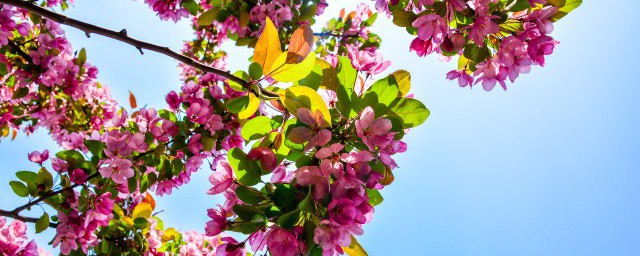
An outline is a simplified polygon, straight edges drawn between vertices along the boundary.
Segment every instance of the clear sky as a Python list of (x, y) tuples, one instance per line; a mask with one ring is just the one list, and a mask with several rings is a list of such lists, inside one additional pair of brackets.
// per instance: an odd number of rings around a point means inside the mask
[[(640, 87), (637, 64), (640, 52), (635, 44), (639, 38), (630, 24), (637, 24), (639, 2), (627, 0), (589, 1), (557, 24), (553, 35), (560, 43), (544, 68), (535, 67), (529, 75), (523, 76), (505, 92), (499, 89), (488, 93), (479, 88), (461, 88), (443, 78), (455, 63), (443, 63), (432, 57), (420, 58), (407, 51), (411, 38), (384, 18), (379, 18), (375, 30), (384, 40), (382, 50), (386, 58), (393, 61), (390, 71), (401, 68), (412, 72), (412, 92), (429, 107), (432, 114), (425, 124), (413, 130), (406, 138), (410, 150), (396, 159), (400, 166), (393, 184), (383, 190), (384, 202), (377, 207), (373, 222), (367, 225), (360, 241), (371, 255), (640, 255)], [(140, 106), (165, 106), (163, 94), (179, 88), (177, 62), (149, 51), (142, 57), (133, 47), (97, 36), (88, 39), (79, 31), (65, 27), (75, 48), (87, 47), (89, 61), (100, 68), (99, 79), (112, 88), (113, 95), (121, 102), (127, 102), (128, 90), (134, 91)], [(119, 0), (101, 1), (78, 0), (75, 7), (67, 12), (69, 16), (117, 30), (126, 28), (131, 36), (180, 49), (182, 41), (192, 37), (187, 23), (160, 22), (142, 1)], [(158, 201), (166, 226), (203, 231), (207, 209), (220, 202), (221, 198), (207, 195), (209, 170), (203, 169), (194, 175), (191, 183)], [(31, 150), (57, 149), (43, 130), (36, 134), (0, 144), (0, 184), (5, 184), (0, 194), (0, 207), (7, 209), (24, 203), (6, 187), (16, 171), (37, 168), (25, 159)], [(228, 47), (231, 69), (246, 68), (249, 50)], [(353, 6), (356, 1), (333, 1), (327, 13), (337, 13), (337, 6)], [(49, 231), (35, 237), (40, 244), (46, 243), (53, 233)], [(32, 215), (40, 215), (41, 209), (34, 209)]]

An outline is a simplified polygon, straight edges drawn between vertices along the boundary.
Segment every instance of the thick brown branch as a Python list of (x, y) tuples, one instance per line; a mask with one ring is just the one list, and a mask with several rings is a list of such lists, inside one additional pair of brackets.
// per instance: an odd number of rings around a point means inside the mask
[[(91, 33), (101, 35), (107, 37), (132, 45), (142, 53), (142, 49), (153, 51), (165, 55), (183, 63), (205, 72), (212, 73), (226, 78), (241, 85), (247, 90), (252, 91), (250, 83), (240, 78), (233, 75), (228, 71), (220, 70), (197, 61), (189, 57), (176, 52), (167, 47), (162, 46), (135, 39), (128, 36), (126, 30), (117, 31), (111, 30), (71, 18), (43, 8), (22, 0), (0, 0), (0, 3), (3, 3), (24, 9), (30, 12), (66, 25), (82, 30), (88, 37)], [(278, 97), (275, 93), (261, 89), (261, 94), (272, 97)]]
[[(27, 222), (36, 223), (38, 219), (39, 218), (37, 218), (22, 216), (12, 212), (3, 210), (0, 209), (0, 216), (8, 217), (11, 218), (25, 222)], [(51, 223), (50, 222), (49, 227), (56, 228), (57, 226), (57, 224), (55, 223)]]

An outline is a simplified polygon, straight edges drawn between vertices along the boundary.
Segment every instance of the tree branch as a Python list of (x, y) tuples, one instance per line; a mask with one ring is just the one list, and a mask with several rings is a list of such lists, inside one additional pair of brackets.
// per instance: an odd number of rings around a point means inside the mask
[[(37, 218), (22, 216), (12, 212), (3, 210), (0, 209), (0, 216), (3, 216), (26, 222), (36, 223), (38, 219), (39, 218)], [(49, 223), (49, 227), (56, 228), (58, 224), (54, 223)]]
[[(28, 203), (22, 206), (18, 207), (12, 211), (10, 212), (17, 215), (19, 213), (23, 210), (35, 205), (43, 201), (59, 194), (65, 191), (66, 190), (71, 190), (77, 187), (84, 185), (85, 184), (74, 184), (74, 185), (55, 191), (51, 191), (49, 192), (45, 195), (38, 198), (38, 199)], [(100, 175), (99, 172), (97, 172), (87, 177), (86, 181), (88, 181)]]
[[(55, 21), (81, 30), (89, 37), (91, 33), (97, 34), (117, 40), (126, 43), (135, 47), (143, 54), (142, 49), (153, 51), (165, 55), (183, 63), (205, 72), (212, 73), (226, 78), (239, 84), (251, 92), (253, 92), (250, 83), (238, 77), (233, 75), (228, 71), (221, 70), (204, 64), (189, 57), (173, 51), (169, 48), (135, 39), (128, 36), (126, 30), (117, 31), (111, 30), (71, 18), (65, 16), (38, 6), (23, 0), (0, 0), (0, 2), (24, 9), (30, 12)], [(272, 92), (260, 88), (260, 93), (272, 97), (277, 97), (278, 95)]]

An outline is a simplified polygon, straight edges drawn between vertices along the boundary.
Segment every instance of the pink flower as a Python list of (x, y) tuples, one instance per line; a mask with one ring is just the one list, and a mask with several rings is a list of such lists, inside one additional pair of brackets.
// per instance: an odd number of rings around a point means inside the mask
[(545, 63), (545, 55), (549, 55), (553, 53), (555, 46), (560, 43), (549, 36), (543, 35), (533, 39), (529, 42), (528, 53), (532, 60), (539, 65), (544, 67)]
[(389, 133), (392, 127), (391, 120), (384, 118), (379, 118), (374, 120), (375, 114), (371, 107), (366, 107), (362, 112), (359, 120), (355, 120), (357, 136), (360, 137), (365, 145), (371, 150), (375, 150), (376, 146), (383, 148), (390, 143), (393, 138), (394, 133)]
[(58, 233), (54, 239), (52, 244), (54, 248), (60, 246), (60, 252), (64, 255), (69, 255), (72, 250), (78, 250), (78, 245), (76, 241), (78, 237), (73, 230), (68, 229), (63, 226), (59, 226), (57, 231)]
[(44, 162), (49, 158), (49, 152), (48, 150), (44, 150), (41, 154), (39, 151), (34, 151), (28, 154), (28, 157), (30, 161), (36, 163), (40, 165)]
[(208, 221), (205, 226), (205, 234), (208, 236), (215, 236), (219, 234), (226, 229), (227, 225), (226, 212), (224, 208), (220, 208), (219, 210), (210, 209), (207, 210), (207, 214), (212, 220)]
[(329, 220), (322, 220), (315, 230), (314, 233), (314, 242), (318, 244), (326, 251), (331, 251), (335, 249), (341, 250), (340, 246), (348, 246), (351, 242), (351, 238), (349, 233), (340, 225), (333, 222)]
[(319, 159), (322, 159), (320, 165), (322, 172), (326, 174), (332, 173), (336, 176), (341, 176), (343, 171), (344, 171), (344, 167), (341, 161), (340, 155), (340, 151), (344, 148), (344, 145), (336, 143), (328, 147), (323, 148), (318, 151), (315, 156)]
[(422, 40), (427, 40), (432, 39), (433, 43), (438, 45), (442, 43), (446, 34), (448, 30), (448, 26), (446, 22), (442, 17), (437, 14), (426, 14), (428, 15), (423, 15), (417, 18), (412, 24), (413, 27), (417, 28), (417, 33), (418, 37)]
[(329, 192), (330, 187), (328, 175), (322, 172), (319, 167), (315, 166), (304, 166), (296, 169), (294, 176), (298, 184), (302, 186), (313, 186), (312, 196), (316, 200), (322, 200)]
[(213, 187), (207, 191), (208, 194), (213, 195), (221, 193), (228, 189), (232, 185), (233, 179), (233, 171), (231, 167), (228, 162), (224, 161), (218, 161), (217, 165), (213, 173), (210, 175), (209, 180)]
[(110, 178), (118, 184), (127, 184), (127, 179), (133, 177), (135, 173), (132, 168), (132, 164), (130, 160), (119, 158), (115, 158), (107, 161), (109, 166), (100, 168), (99, 172), (102, 176), (106, 178)]
[(372, 75), (378, 74), (384, 71), (391, 65), (391, 61), (384, 61), (381, 53), (374, 48), (370, 47), (363, 50), (359, 50), (358, 46), (352, 45), (348, 45), (346, 46), (349, 58), (351, 60), (352, 64), (356, 70), (368, 73)]
[(415, 51), (418, 56), (423, 57), (430, 54), (436, 49), (433, 45), (432, 41), (430, 40), (421, 40), (420, 38), (416, 38), (411, 42), (410, 47), (410, 51)]
[(298, 242), (296, 236), (289, 231), (281, 228), (275, 228), (269, 232), (268, 236), (266, 241), (269, 252), (274, 256), (293, 256), (298, 255)]
[(474, 80), (472, 76), (468, 74), (465, 70), (453, 70), (448, 73), (447, 74), (447, 79), (452, 80), (457, 79), (458, 83), (460, 87), (464, 87), (468, 86), (472, 87), (473, 83)]
[(480, 16), (476, 18), (476, 19), (469, 32), (469, 39), (473, 40), (476, 45), (480, 46), (484, 46), (484, 41), (487, 35), (497, 33), (499, 32), (499, 27), (496, 23), (491, 20), (494, 16)]
[(204, 124), (208, 120), (210, 116), (212, 111), (210, 106), (204, 105), (202, 105), (206, 102), (200, 103), (195, 102), (197, 103), (192, 103), (187, 110), (186, 113), (189, 118), (192, 122), (200, 124)]
[(293, 178), (293, 172), (287, 172), (287, 168), (283, 165), (280, 165), (276, 167), (272, 173), (270, 180), (273, 183), (290, 183)]
[(308, 142), (304, 149), (306, 151), (316, 146), (323, 146), (329, 142), (331, 138), (331, 133), (328, 129), (322, 128), (328, 126), (322, 114), (317, 110), (315, 115), (311, 110), (303, 108), (298, 108), (297, 113), (298, 119), (310, 127), (299, 126), (292, 129), (289, 134), (289, 138), (292, 142), (300, 144)]
[(347, 226), (351, 226), (355, 224), (365, 224), (366, 218), (357, 209), (353, 201), (345, 198), (341, 198), (339, 199), (335, 199), (329, 203), (328, 207), (328, 211), (330, 219), (336, 223), (342, 225)]

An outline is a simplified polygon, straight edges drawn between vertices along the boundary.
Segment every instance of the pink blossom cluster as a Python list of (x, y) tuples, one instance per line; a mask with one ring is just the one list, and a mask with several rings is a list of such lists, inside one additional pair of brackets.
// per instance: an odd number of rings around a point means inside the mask
[(14, 220), (9, 224), (4, 217), (0, 217), (0, 254), (3, 255), (28, 256), (50, 256), (51, 254), (39, 247), (37, 245), (33, 240), (26, 243), (27, 239), (28, 239), (26, 234), (27, 228), (24, 222), (18, 220)]
[(78, 212), (78, 195), (74, 192), (69, 193), (65, 193), (66, 197), (66, 204), (67, 210), (58, 212), (59, 223), (56, 229), (57, 233), (53, 241), (53, 247), (59, 247), (62, 254), (67, 255), (73, 250), (81, 249), (84, 253), (88, 252), (89, 247), (95, 247), (98, 243), (98, 238), (95, 232), (99, 227), (107, 226), (113, 217), (112, 213), (114, 202), (111, 198), (111, 193), (108, 192), (96, 197), (91, 198), (92, 203), (88, 204), (88, 208), (84, 213)]
[[(545, 66), (545, 56), (553, 53), (554, 47), (558, 42), (548, 35), (553, 31), (552, 17), (559, 9), (551, 5), (545, 0), (528, 1), (531, 8), (521, 11), (510, 11), (513, 6), (494, 0), (475, 0), (471, 1), (455, 0), (442, 1), (430, 0), (409, 2), (399, 13), (413, 12), (417, 16), (410, 27), (417, 36), (410, 44), (410, 49), (420, 56), (438, 53), (446, 60), (456, 55), (464, 56), (459, 65), (460, 69), (449, 72), (446, 77), (451, 80), (456, 79), (461, 87), (472, 86), (481, 82), (485, 91), (491, 91), (497, 83), (506, 90), (506, 79), (514, 82), (520, 74), (528, 73), (533, 65)], [(376, 8), (389, 16), (393, 14), (392, 9), (400, 8), (400, 1), (376, 0)], [(471, 23), (461, 23), (460, 17), (471, 19)], [(505, 16), (496, 15), (497, 11)]]
[(0, 34), (6, 36), (0, 38), (0, 42), (5, 45), (10, 44), (11, 53), (0, 53), (0, 64), (6, 67), (8, 73), (0, 77), (5, 86), (0, 87), (0, 129), (22, 129), (28, 134), (43, 126), (51, 132), (53, 138), (61, 145), (81, 141), (85, 134), (101, 129), (115, 115), (117, 104), (111, 96), (108, 88), (101, 85), (96, 81), (98, 70), (79, 56), (75, 56), (71, 44), (67, 41), (59, 24), (49, 20), (34, 25), (26, 17), (26, 12), (6, 5), (0, 13)]
[(181, 6), (181, 0), (145, 0), (145, 3), (149, 5), (152, 9), (162, 20), (170, 20), (176, 22), (180, 20), (181, 18), (185, 18), (189, 17), (189, 13), (186, 9)]

